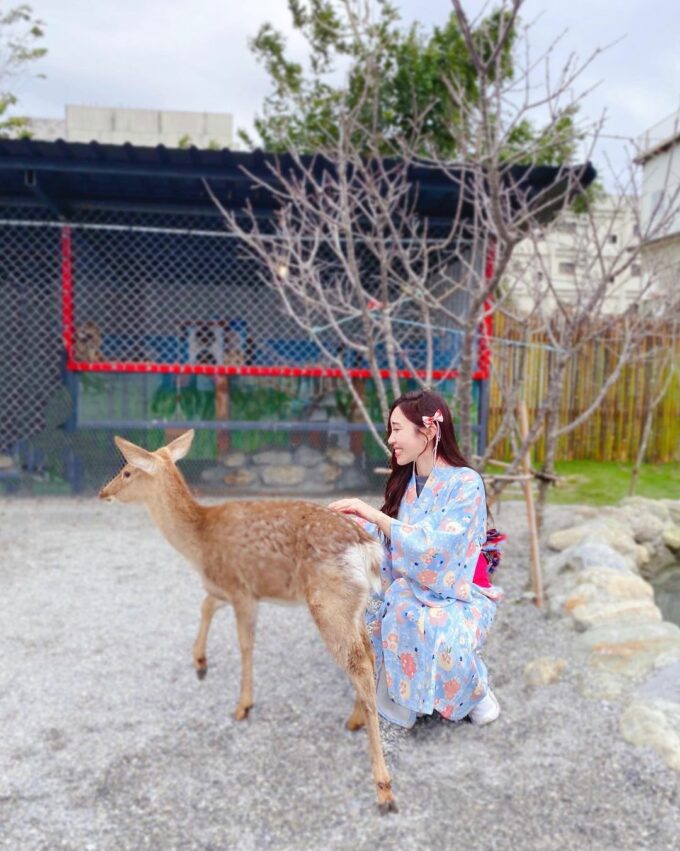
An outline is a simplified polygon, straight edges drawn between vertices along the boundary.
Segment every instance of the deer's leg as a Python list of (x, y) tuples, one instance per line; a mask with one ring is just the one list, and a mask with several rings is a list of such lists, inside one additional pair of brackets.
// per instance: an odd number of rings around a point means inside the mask
[(343, 605), (341, 597), (330, 598), (327, 593), (310, 596), (309, 604), (310, 611), (327, 645), (340, 665), (347, 673), (356, 691), (358, 705), (363, 713), (368, 734), (372, 771), (380, 813), (396, 812), (397, 808), (391, 786), (391, 781), (384, 757), (377, 713), (373, 658), (370, 649), (370, 643), (363, 620), (365, 599)]
[(249, 710), (253, 705), (253, 678), (252, 665), (257, 609), (257, 602), (252, 597), (239, 597), (234, 600), (233, 605), (235, 614), (238, 637), (241, 653), (241, 686), (239, 700), (234, 715), (237, 720), (242, 720), (247, 717)]
[(363, 705), (362, 701), (357, 694), (352, 712), (346, 723), (347, 730), (356, 731), (362, 728), (365, 724), (365, 719)]
[[(353, 710), (346, 723), (347, 730), (356, 731), (362, 728), (365, 724), (365, 718), (363, 702), (357, 693)], [(365, 648), (371, 659), (375, 678), (374, 668), (375, 664), (374, 654), (370, 639), (366, 631), (363, 634)]]
[(208, 594), (204, 599), (201, 606), (201, 619), (197, 636), (194, 643), (192, 652), (193, 658), (193, 663), (196, 670), (197, 677), (201, 680), (206, 676), (207, 670), (207, 656), (206, 647), (208, 634), (213, 617), (216, 611), (223, 606), (226, 605), (226, 601), (220, 599)]

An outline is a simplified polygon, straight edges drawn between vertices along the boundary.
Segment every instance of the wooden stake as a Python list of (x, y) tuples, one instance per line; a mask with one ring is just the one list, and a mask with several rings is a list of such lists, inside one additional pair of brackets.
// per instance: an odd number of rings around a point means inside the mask
[[(532, 583), (535, 604), (542, 609), (544, 604), (540, 563), (539, 542), (531, 479), (531, 467), (530, 452), (528, 451), (524, 454), (523, 463), (525, 478), (522, 482), (525, 499), (530, 538), (530, 558)], [(527, 406), (525, 401), (521, 400), (518, 405), (520, 437), (523, 442), (529, 431)]]

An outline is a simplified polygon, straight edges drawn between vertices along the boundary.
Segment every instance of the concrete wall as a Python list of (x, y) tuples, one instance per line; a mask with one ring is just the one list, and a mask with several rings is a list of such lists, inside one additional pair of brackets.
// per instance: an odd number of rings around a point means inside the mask
[(221, 148), (233, 148), (233, 118), (230, 114), (220, 113), (134, 109), (66, 105), (64, 120), (35, 118), (29, 119), (33, 138), (47, 140), (62, 138), (74, 142), (85, 142), (96, 141), (101, 143), (118, 144), (130, 143), (142, 146), (154, 146), (162, 144), (168, 147), (177, 147), (182, 140), (201, 149), (216, 145)]
[[(579, 292), (584, 293), (589, 285), (596, 285), (599, 281), (596, 247), (601, 244), (605, 263), (610, 264), (621, 253), (623, 248), (637, 239), (634, 231), (635, 219), (630, 203), (614, 198), (606, 198), (599, 202), (593, 213), (598, 238), (593, 240), (592, 231), (586, 218), (573, 213), (566, 214), (545, 229), (538, 243), (539, 258), (535, 256), (534, 246), (527, 241), (517, 247), (508, 272), (508, 285), (512, 290), (512, 301), (521, 312), (529, 312), (535, 301), (535, 293), (545, 291), (545, 280), (550, 280), (558, 296), (565, 301), (574, 300)], [(632, 265), (614, 281), (604, 305), (605, 312), (614, 313), (621, 312), (633, 301), (637, 299), (644, 281), (642, 261)], [(544, 304), (549, 308), (554, 304), (549, 297)]]
[(658, 282), (656, 289), (661, 293), (676, 290), (680, 281), (680, 110), (652, 127), (638, 140), (639, 162), (643, 168), (641, 204), (643, 236), (647, 231), (650, 235), (644, 251), (646, 269), (650, 271)]

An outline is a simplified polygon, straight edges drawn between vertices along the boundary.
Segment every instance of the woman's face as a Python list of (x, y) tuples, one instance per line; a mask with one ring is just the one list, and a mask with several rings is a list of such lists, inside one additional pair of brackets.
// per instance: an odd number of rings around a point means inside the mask
[(426, 448), (428, 443), (428, 438), (426, 433), (405, 417), (401, 410), (398, 406), (392, 413), (390, 420), (390, 434), (387, 442), (393, 451), (396, 460), (399, 465), (404, 465), (415, 462)]

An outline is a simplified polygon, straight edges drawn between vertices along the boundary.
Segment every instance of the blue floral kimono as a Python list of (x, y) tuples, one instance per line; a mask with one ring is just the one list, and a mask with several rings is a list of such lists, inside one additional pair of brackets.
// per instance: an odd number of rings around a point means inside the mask
[[(483, 588), (473, 584), (474, 569), (486, 538), (486, 510), (484, 486), (478, 473), (469, 468), (455, 468), (438, 459), (419, 497), (413, 473), (401, 504), (398, 517), (391, 522), (391, 538), (387, 543), (381, 572), (382, 591), (369, 608), (366, 619), (376, 658), (376, 674), (385, 666), (387, 689), (394, 701), (420, 714), (431, 714), (435, 709), (447, 719), (458, 720), (466, 716), (481, 699), (487, 688), (487, 670), (479, 654), (493, 620), (502, 591), (497, 587)], [(377, 536), (376, 526), (367, 523), (366, 530)]]

